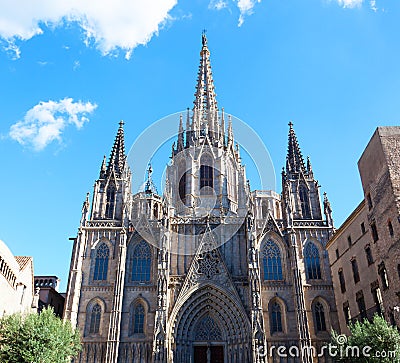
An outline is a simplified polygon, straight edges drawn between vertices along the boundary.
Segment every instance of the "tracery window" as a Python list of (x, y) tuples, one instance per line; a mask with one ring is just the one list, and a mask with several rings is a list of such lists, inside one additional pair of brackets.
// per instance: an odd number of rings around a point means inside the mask
[(304, 249), (304, 255), (307, 279), (321, 279), (321, 272), (319, 252), (317, 247), (316, 247), (314, 243), (310, 242), (309, 241)]
[(324, 308), (322, 303), (320, 302), (316, 302), (314, 305), (314, 309), (315, 327), (317, 332), (324, 331), (326, 331), (326, 325)]
[(150, 247), (146, 241), (142, 240), (134, 247), (132, 252), (131, 259), (132, 272), (131, 273), (131, 280), (134, 282), (149, 282), (151, 275), (151, 251)]
[(110, 252), (108, 247), (106, 243), (102, 243), (98, 248), (96, 252), (94, 271), (93, 280), (107, 280), (108, 266)]
[(101, 308), (99, 304), (95, 304), (92, 308), (91, 310), (90, 321), (89, 333), (91, 334), (95, 334), (99, 333), (100, 324), (101, 316), (101, 312), (102, 314)]
[(114, 217), (115, 197), (115, 186), (113, 185), (109, 185), (108, 189), (107, 187), (106, 199), (107, 197), (106, 206), (105, 217), (110, 219)]
[(283, 332), (282, 323), (282, 316), (281, 307), (279, 303), (275, 301), (271, 304), (270, 311), (270, 317), (271, 333)]
[(210, 190), (209, 188), (213, 189), (213, 169), (211, 166), (207, 165), (201, 165), (200, 170), (200, 188), (202, 192), (202, 194), (210, 194)]
[(264, 276), (264, 280), (283, 280), (282, 264), (281, 253), (280, 249), (276, 243), (269, 239), (265, 244), (263, 250), (263, 262)]
[(208, 195), (212, 194), (213, 186), (213, 178), (214, 168), (211, 166), (213, 165), (211, 157), (207, 155), (205, 155), (201, 158), (200, 173), (200, 190), (202, 195)]
[(222, 335), (222, 333), (219, 327), (211, 316), (207, 315), (199, 322), (196, 328), (195, 335), (195, 340), (198, 341), (219, 341), (223, 340)]
[(309, 203), (308, 192), (305, 186), (303, 185), (301, 185), (299, 191), (299, 193), (301, 205), (302, 214), (303, 218), (308, 219), (312, 218), (311, 217), (310, 205)]
[(143, 334), (144, 332), (145, 311), (143, 305), (139, 303), (135, 306), (134, 310), (133, 319), (134, 319), (133, 324), (133, 333), (136, 334)]

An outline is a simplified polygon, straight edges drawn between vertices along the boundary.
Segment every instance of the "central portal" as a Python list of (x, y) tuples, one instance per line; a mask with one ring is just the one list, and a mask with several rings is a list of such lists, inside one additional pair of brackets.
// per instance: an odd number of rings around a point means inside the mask
[(194, 363), (224, 363), (224, 347), (221, 345), (210, 345), (208, 346), (195, 346), (194, 349)]

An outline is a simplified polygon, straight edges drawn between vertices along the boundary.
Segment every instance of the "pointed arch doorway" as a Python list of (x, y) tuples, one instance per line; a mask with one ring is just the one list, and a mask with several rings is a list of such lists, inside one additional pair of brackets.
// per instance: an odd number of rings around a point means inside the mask
[(198, 322), (194, 330), (193, 353), (194, 363), (224, 363), (224, 351), (225, 341), (221, 329), (211, 315), (207, 314)]
[(176, 310), (171, 313), (170, 338), (170, 361), (174, 363), (226, 363), (251, 362), (251, 327), (249, 319), (234, 292), (208, 283), (188, 293), (183, 301), (176, 305)]

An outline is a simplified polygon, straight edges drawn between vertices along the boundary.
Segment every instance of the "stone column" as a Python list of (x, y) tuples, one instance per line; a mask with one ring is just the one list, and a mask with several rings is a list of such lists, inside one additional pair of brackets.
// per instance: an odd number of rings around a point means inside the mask
[(296, 235), (295, 231), (292, 228), (289, 232), (289, 239), (292, 252), (292, 266), (295, 289), (295, 298), (296, 314), (297, 326), (299, 337), (299, 345), (301, 361), (303, 363), (312, 363), (313, 361), (311, 349), (311, 341), (308, 322), (307, 314), (305, 305), (303, 285), (301, 273), (299, 267), (299, 260)]
[(120, 336), (121, 320), (122, 307), (125, 276), (126, 254), (126, 234), (123, 228), (120, 233), (119, 240), (118, 266), (117, 271), (114, 292), (112, 311), (110, 317), (110, 322), (107, 342), (106, 363), (116, 363), (118, 358), (118, 352)]
[(261, 294), (261, 285), (259, 271), (259, 263), (258, 254), (255, 245), (256, 236), (253, 228), (252, 217), (248, 216), (248, 225), (249, 241), (250, 247), (248, 251), (248, 260), (249, 280), (251, 308), (252, 339), (252, 347), (253, 363), (262, 363), (266, 362), (266, 342), (264, 324)]
[(155, 322), (153, 342), (153, 363), (167, 363), (167, 350), (166, 339), (167, 319), (168, 297), (169, 264), (169, 253), (168, 249), (169, 235), (167, 231), (168, 225), (167, 219), (163, 218), (163, 226), (166, 231), (160, 240), (160, 248), (158, 252), (158, 275), (157, 298), (157, 308), (155, 316)]

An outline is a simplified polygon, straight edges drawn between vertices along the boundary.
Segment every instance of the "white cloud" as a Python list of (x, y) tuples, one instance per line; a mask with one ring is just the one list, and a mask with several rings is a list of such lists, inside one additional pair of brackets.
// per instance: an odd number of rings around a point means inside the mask
[(376, 5), (376, 1), (374, 0), (370, 0), (370, 8), (375, 12), (379, 11), (378, 10), (377, 6)]
[(226, 1), (222, 0), (211, 0), (208, 7), (210, 9), (219, 10), (223, 10), (221, 9), (227, 8), (228, 5)]
[[(27, 40), (44, 32), (45, 26), (52, 27), (60, 26), (66, 23), (74, 22), (78, 24), (84, 32), (86, 44), (93, 44), (104, 54), (109, 54), (121, 49), (129, 55), (136, 46), (148, 43), (154, 34), (158, 33), (159, 29), (170, 19), (169, 12), (176, 4), (178, 0), (120, 0), (116, 2), (111, 0), (93, 1), (71, 0), (39, 0), (35, 1), (29, 0), (21, 0), (14, 2), (7, 0), (0, 0), (0, 37), (6, 40), (11, 45), (17, 49), (16, 40)], [(14, 53), (18, 55), (19, 50)]]
[(65, 98), (57, 102), (55, 101), (41, 102), (26, 112), (23, 120), (16, 123), (10, 127), (9, 136), (22, 145), (30, 146), (36, 151), (42, 150), (54, 140), (62, 142), (62, 134), (65, 128), (70, 125), (74, 125), (78, 130), (82, 127), (84, 123), (89, 121), (87, 115), (91, 113), (96, 109), (97, 105), (89, 102), (84, 103), (80, 101), (74, 102), (72, 98)]
[(349, 8), (360, 7), (362, 5), (363, 1), (364, 0), (337, 0), (340, 6), (343, 6), (345, 8)]
[(245, 16), (251, 15), (253, 13), (253, 9), (255, 5), (258, 1), (259, 4), (261, 1), (262, 0), (238, 0), (237, 3), (240, 13), (238, 24), (239, 27), (243, 24)]
[(18, 46), (16, 46), (13, 40), (7, 40), (0, 42), (0, 43), (4, 51), (9, 55), (12, 60), (16, 60), (20, 58), (21, 52)]

